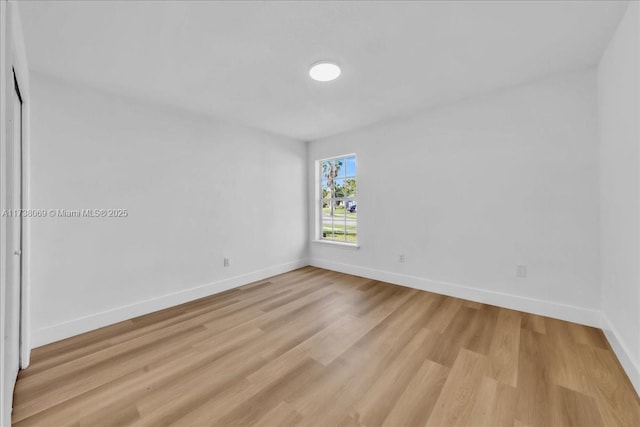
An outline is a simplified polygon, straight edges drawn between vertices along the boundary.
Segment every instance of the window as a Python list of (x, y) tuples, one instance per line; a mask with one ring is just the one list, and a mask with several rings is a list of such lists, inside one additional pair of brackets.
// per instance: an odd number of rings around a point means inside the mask
[(319, 161), (320, 203), (320, 210), (319, 214), (320, 222), (320, 239), (330, 241), (352, 244), (357, 244), (357, 221), (358, 209), (356, 199), (356, 155), (347, 156), (323, 160)]

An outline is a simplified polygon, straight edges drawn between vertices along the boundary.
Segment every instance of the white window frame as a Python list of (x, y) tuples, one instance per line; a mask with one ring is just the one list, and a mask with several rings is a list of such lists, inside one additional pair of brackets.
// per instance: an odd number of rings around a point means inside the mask
[[(339, 241), (327, 239), (322, 237), (323, 229), (323, 203), (322, 180), (322, 162), (353, 157), (355, 158), (356, 165), (358, 162), (356, 153), (345, 154), (316, 160), (315, 165), (316, 194), (315, 200), (316, 230), (313, 242), (352, 248), (359, 248), (358, 238), (359, 230), (358, 220), (356, 220), (356, 242)], [(354, 197), (334, 197), (333, 200), (349, 200), (356, 199), (357, 204), (358, 194)], [(356, 166), (356, 172), (353, 177), (358, 181), (358, 170)], [(346, 239), (346, 211), (345, 214), (345, 223), (344, 227)]]

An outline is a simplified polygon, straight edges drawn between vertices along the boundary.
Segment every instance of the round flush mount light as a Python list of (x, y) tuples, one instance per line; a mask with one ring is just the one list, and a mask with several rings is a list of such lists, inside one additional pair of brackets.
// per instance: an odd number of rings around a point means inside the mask
[(310, 67), (309, 74), (312, 79), (318, 81), (322, 82), (326, 82), (334, 80), (340, 76), (341, 72), (340, 67), (336, 64), (332, 62), (325, 61), (321, 61), (314, 64)]

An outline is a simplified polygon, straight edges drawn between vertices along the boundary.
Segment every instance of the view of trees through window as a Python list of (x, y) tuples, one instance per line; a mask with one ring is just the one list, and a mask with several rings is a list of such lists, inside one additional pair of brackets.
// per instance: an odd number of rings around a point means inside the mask
[(350, 156), (320, 161), (321, 198), (322, 239), (350, 243), (357, 243), (357, 214), (356, 191), (356, 156)]

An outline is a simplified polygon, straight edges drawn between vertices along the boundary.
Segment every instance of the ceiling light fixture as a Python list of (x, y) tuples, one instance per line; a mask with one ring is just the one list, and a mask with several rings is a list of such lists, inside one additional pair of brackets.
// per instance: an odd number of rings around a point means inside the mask
[(310, 67), (309, 74), (312, 79), (321, 82), (326, 82), (334, 80), (339, 77), (341, 73), (341, 69), (337, 64), (330, 62), (325, 61), (321, 61), (314, 64)]

